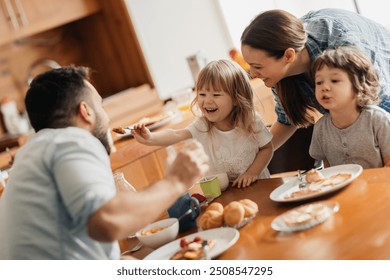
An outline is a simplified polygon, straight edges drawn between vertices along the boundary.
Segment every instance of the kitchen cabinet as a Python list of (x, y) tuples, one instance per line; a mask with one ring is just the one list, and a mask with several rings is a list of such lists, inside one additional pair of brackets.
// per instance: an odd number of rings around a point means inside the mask
[(0, 34), (3, 34), (0, 38), (0, 46), (4, 44), (13, 42), (13, 41), (45, 31), (84, 17), (97, 12), (100, 8), (99, 0), (19, 0), (0, 0), (1, 5), (0, 24)]
[(146, 187), (162, 179), (164, 176), (166, 168), (165, 161), (166, 163), (167, 153), (164, 147), (123, 167), (118, 169), (114, 170), (114, 172), (123, 172), (126, 179), (129, 182), (138, 190)]
[[(40, 61), (51, 60), (56, 62), (60, 65), (83, 65), (92, 69), (92, 82), (102, 97), (107, 97), (130, 88), (134, 88), (146, 84), (154, 88), (153, 82), (124, 0), (11, 0), (0, 0), (0, 100), (5, 96), (16, 101), (19, 111), (24, 112), (24, 96), (27, 89), (27, 81), (33, 65)], [(34, 75), (50, 69), (41, 65), (34, 70)], [(5, 132), (1, 124), (1, 115), (0, 118), (0, 138)], [(14, 14), (14, 22), (11, 21), (10, 12)], [(21, 21), (23, 17), (27, 18), (26, 22)]]

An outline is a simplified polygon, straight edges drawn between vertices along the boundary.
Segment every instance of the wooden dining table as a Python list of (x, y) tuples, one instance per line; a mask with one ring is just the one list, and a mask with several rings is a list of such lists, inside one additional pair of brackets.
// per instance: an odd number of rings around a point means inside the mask
[[(270, 199), (270, 193), (286, 181), (286, 177), (259, 180), (247, 188), (234, 188), (230, 187), (215, 200), (225, 205), (232, 201), (248, 198), (256, 202), (259, 207), (259, 211), (253, 220), (238, 230), (240, 234), (237, 242), (216, 258), (220, 260), (232, 260), (237, 259), (248, 260), (367, 260), (390, 259), (390, 168), (365, 169), (355, 180), (345, 187), (337, 191), (313, 199), (297, 202), (276, 202)], [(323, 223), (306, 230), (294, 232), (280, 232), (272, 229), (271, 224), (274, 219), (283, 213), (295, 207), (308, 203), (319, 202), (319, 201), (338, 202), (339, 210)], [(144, 247), (132, 254), (133, 257), (142, 259), (154, 250)], [(129, 239), (127, 246), (131, 247), (138, 241)], [(194, 232), (182, 233), (178, 238)]]

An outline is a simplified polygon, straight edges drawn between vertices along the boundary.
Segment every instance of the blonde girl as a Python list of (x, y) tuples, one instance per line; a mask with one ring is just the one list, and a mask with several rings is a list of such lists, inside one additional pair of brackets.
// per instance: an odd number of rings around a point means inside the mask
[(209, 63), (202, 69), (198, 76), (195, 88), (196, 96), (192, 103), (192, 109), (197, 118), (187, 128), (175, 130), (171, 129), (155, 132), (151, 132), (143, 124), (139, 124), (134, 127), (133, 135), (138, 142), (148, 145), (168, 146), (190, 138), (194, 138), (201, 142), (210, 160), (210, 169), (209, 174), (227, 173), (230, 181), (233, 182), (233, 186), (242, 187), (248, 186), (258, 179), (270, 177), (267, 166), (273, 155), (272, 136), (255, 111), (253, 102), (254, 94), (248, 75), (237, 63), (227, 60), (218, 60)]

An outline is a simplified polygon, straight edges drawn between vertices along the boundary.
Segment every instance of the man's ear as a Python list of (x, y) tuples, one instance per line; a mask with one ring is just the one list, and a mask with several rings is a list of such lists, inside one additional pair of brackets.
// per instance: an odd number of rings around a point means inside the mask
[(91, 107), (84, 101), (82, 101), (79, 106), (79, 114), (80, 116), (83, 121), (89, 124), (92, 124), (94, 121), (94, 113)]
[(287, 63), (291, 63), (294, 62), (296, 55), (296, 53), (294, 49), (292, 48), (287, 48), (285, 51), (284, 56), (286, 60)]

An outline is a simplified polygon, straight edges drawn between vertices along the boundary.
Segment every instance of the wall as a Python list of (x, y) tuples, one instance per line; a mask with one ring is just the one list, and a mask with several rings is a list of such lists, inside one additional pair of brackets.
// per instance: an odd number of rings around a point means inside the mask
[(222, 15), (216, 1), (214, 0), (166, 0), (162, 1), (150, 0), (126, 0), (127, 6), (141, 45), (147, 63), (157, 91), (163, 100), (176, 92), (187, 87), (192, 87), (194, 83), (192, 75), (185, 58), (202, 50), (208, 61), (221, 58), (228, 58), (228, 52), (233, 44), (222, 19)]
[(271, 9), (281, 9), (286, 10), (299, 17), (304, 15), (307, 12), (315, 9), (335, 7), (355, 11), (355, 7), (352, 0), (329, 0), (325, 1), (315, 0), (259, 0), (242, 0), (238, 1), (234, 0), (218, 0), (225, 21), (234, 45), (238, 49), (240, 49), (240, 38), (242, 33), (245, 28), (255, 16), (264, 11)]
[(234, 47), (240, 50), (240, 38), (243, 30), (258, 13), (269, 9), (284, 9), (299, 17), (311, 10), (316, 9), (333, 7), (356, 11), (356, 2), (361, 13), (385, 25), (390, 26), (390, 22), (386, 9), (381, 9), (380, 0), (275, 0), (168, 0), (161, 1), (155, 0), (125, 0), (138, 37), (156, 89), (160, 97), (164, 99), (173, 95), (178, 91), (188, 87), (192, 87), (194, 82), (185, 57), (203, 51), (208, 61), (223, 58), (228, 58), (228, 51)]

